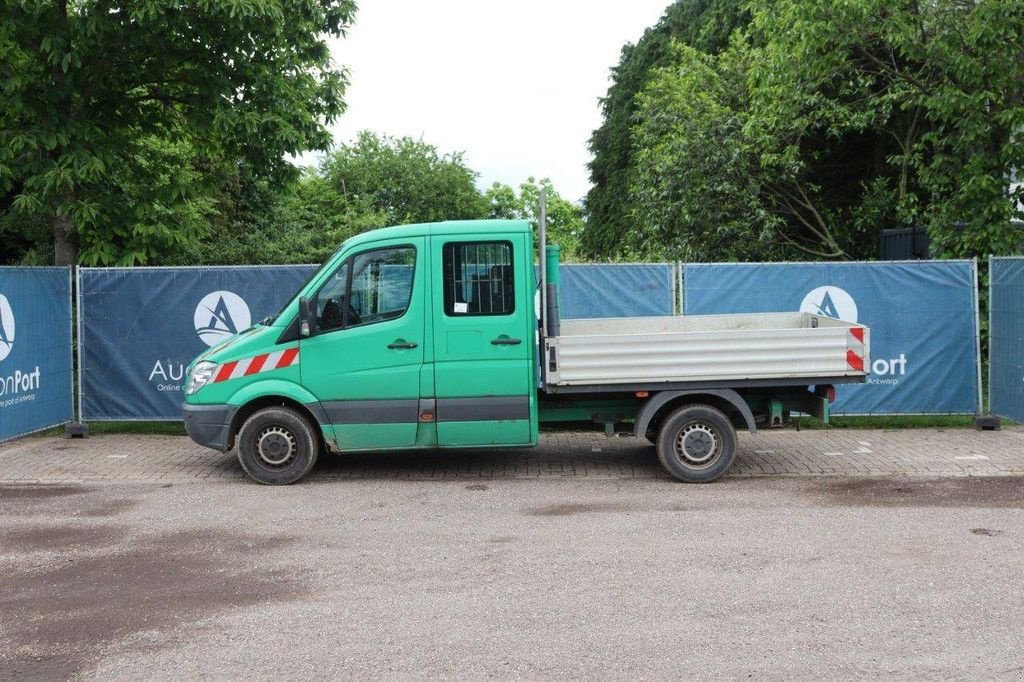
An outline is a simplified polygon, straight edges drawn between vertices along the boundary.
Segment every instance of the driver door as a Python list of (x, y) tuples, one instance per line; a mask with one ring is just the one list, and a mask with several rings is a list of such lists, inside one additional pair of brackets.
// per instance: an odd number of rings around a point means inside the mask
[(347, 257), (311, 301), (318, 327), (313, 336), (300, 341), (302, 384), (318, 398), (328, 415), (338, 447), (343, 451), (415, 447), (419, 414), (420, 378), (424, 362), (426, 260), (423, 237), (375, 243)]

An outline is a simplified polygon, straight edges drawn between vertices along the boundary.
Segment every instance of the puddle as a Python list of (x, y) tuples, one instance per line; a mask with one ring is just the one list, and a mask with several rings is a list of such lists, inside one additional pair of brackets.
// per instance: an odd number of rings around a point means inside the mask
[(33, 552), (41, 548), (61, 547), (63, 555), (40, 564), (33, 554), (17, 559), (4, 578), (17, 588), (0, 591), (0, 610), (5, 616), (5, 645), (0, 655), (0, 666), (10, 678), (74, 678), (93, 666), (96, 652), (110, 642), (121, 640), (140, 632), (175, 627), (229, 609), (298, 598), (308, 592), (292, 573), (269, 567), (252, 558), (289, 545), (294, 539), (247, 537), (225, 532), (179, 532), (128, 541), (120, 528), (67, 525), (5, 534), (2, 549)]
[(563, 503), (565, 504), (546, 505), (529, 509), (525, 512), (527, 515), (552, 517), (567, 516), (589, 513), (609, 513), (630, 511), (626, 506), (618, 504), (604, 503)]
[(85, 493), (89, 490), (85, 486), (68, 485), (25, 484), (0, 484), (0, 502), (17, 499), (45, 499)]
[(1024, 508), (1024, 477), (959, 477), (938, 479), (882, 478), (851, 478), (808, 481), (804, 488), (820, 504), (827, 506), (917, 507), (971, 507), (994, 508)]

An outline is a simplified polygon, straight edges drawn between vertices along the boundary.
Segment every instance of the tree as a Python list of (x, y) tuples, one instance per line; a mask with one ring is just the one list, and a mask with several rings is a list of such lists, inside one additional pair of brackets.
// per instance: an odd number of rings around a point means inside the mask
[(313, 169), (305, 169), (299, 179), (282, 188), (271, 186), (266, 180), (242, 175), (221, 204), (223, 227), (218, 226), (218, 246), (216, 250), (202, 249), (178, 256), (178, 261), (208, 264), (303, 264), (324, 262), (349, 237), (367, 230), (387, 225), (387, 217), (383, 213), (346, 201)]
[(885, 168), (886, 151), (891, 147), (886, 131), (870, 130), (851, 113), (823, 126), (823, 112), (841, 108), (848, 95), (836, 92), (830, 83), (820, 83), (805, 94), (817, 104), (810, 106), (787, 85), (781, 87), (770, 68), (760, 80), (767, 49), (756, 44), (748, 33), (737, 33), (732, 46), (715, 56), (678, 45), (675, 65), (657, 69), (639, 96), (633, 131), (634, 159), (626, 203), (638, 222), (633, 234), (623, 240), (636, 251), (659, 249), (662, 257), (702, 260), (841, 258), (860, 258), (872, 255), (879, 219), (878, 202), (863, 202), (865, 191)]
[(622, 254), (622, 237), (634, 231), (637, 224), (626, 200), (633, 149), (629, 133), (636, 111), (636, 96), (644, 87), (655, 69), (672, 64), (674, 55), (670, 45), (674, 41), (713, 55), (725, 48), (734, 29), (744, 25), (748, 19), (743, 0), (675, 0), (656, 25), (648, 29), (636, 44), (623, 46), (619, 63), (611, 70), (612, 83), (602, 101), (603, 122), (590, 138), (590, 149), (594, 156), (590, 164), (592, 187), (586, 198), (587, 225), (582, 237), (582, 249), (590, 257), (608, 257)]
[[(928, 225), (940, 256), (966, 256), (1013, 251), (1020, 239), (1010, 220), (1021, 216), (1022, 189), (1011, 182), (1024, 157), (1024, 48), (1024, 6), (1005, 0), (985, 0), (975, 3), (892, 3), (885, 0), (754, 0), (749, 27), (735, 32), (729, 47), (712, 56), (685, 46), (676, 47), (672, 64), (654, 70), (636, 100), (626, 206), (635, 224), (620, 242), (633, 252), (696, 259), (873, 258), (879, 229), (910, 224)], [(959, 220), (969, 224), (964, 231), (952, 228)]]
[(461, 152), (443, 154), (433, 145), (409, 137), (395, 138), (363, 130), (351, 144), (343, 144), (325, 158), (321, 167), (321, 174), (332, 190), (337, 193), (344, 205), (356, 205), (382, 214), (387, 224), (395, 225), (405, 223), (477, 218), (487, 213), (487, 206), (474, 184), (478, 176), (465, 163)]
[[(752, 5), (759, 33), (768, 37), (757, 81), (776, 85), (765, 94), (785, 97), (805, 119), (813, 110), (819, 126), (837, 130), (883, 129), (895, 143), (895, 150), (883, 159), (889, 170), (879, 174), (901, 222), (927, 225), (939, 256), (966, 256), (1013, 252), (1019, 245), (1019, 234), (1010, 221), (1022, 218), (1022, 189), (1011, 182), (1024, 160), (1024, 5), (1013, 0), (988, 0), (927, 3), (862, 0), (838, 4), (824, 0), (756, 0)], [(831, 84), (823, 98), (810, 95), (823, 84)], [(966, 223), (966, 229), (953, 229), (957, 222)]]
[(501, 219), (530, 220), (535, 226), (538, 222), (538, 212), (541, 189), (545, 190), (547, 236), (549, 243), (560, 245), (563, 261), (580, 260), (580, 239), (583, 232), (584, 222), (582, 209), (578, 206), (560, 196), (549, 179), (545, 178), (539, 181), (531, 177), (520, 185), (518, 193), (510, 186), (500, 183), (494, 183), (483, 195), (490, 207), (487, 217)]
[[(4, 21), (0, 28), (0, 196), (13, 194), (12, 207), (28, 214), (45, 215), (53, 239), (55, 263), (71, 264), (83, 257), (94, 263), (143, 261), (155, 244), (194, 240), (197, 236), (179, 222), (158, 220), (160, 211), (186, 203), (201, 213), (197, 184), (180, 182), (182, 168), (243, 162), (261, 175), (281, 180), (295, 174), (284, 155), (328, 147), (330, 139), (325, 126), (343, 110), (344, 73), (333, 67), (325, 37), (343, 35), (355, 12), (354, 0), (208, 0), (195, 6), (166, 0), (2, 0)], [(152, 185), (152, 201), (125, 191), (126, 179)], [(103, 245), (126, 243), (123, 249)]]
[(758, 151), (745, 129), (749, 97), (743, 67), (678, 44), (675, 66), (658, 69), (638, 97), (629, 190), (624, 202), (630, 211), (635, 227), (621, 237), (620, 248), (627, 257), (697, 261), (744, 260), (770, 250), (779, 221), (764, 205)]

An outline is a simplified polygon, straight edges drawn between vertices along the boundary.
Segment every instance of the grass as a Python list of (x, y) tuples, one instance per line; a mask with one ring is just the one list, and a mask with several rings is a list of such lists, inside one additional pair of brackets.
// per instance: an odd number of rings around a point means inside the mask
[(177, 421), (135, 421), (133, 422), (92, 422), (88, 423), (90, 434), (133, 434), (156, 435), (186, 435), (183, 422)]
[[(130, 421), (126, 422), (87, 422), (89, 435), (118, 434), (161, 435), (186, 435), (183, 422), (173, 421)], [(57, 427), (41, 432), (37, 435), (50, 437), (63, 435), (65, 427)]]
[[(868, 416), (832, 417), (827, 427), (817, 419), (805, 417), (798, 420), (794, 419), (786, 428), (794, 429), (817, 430), (826, 428), (839, 429), (878, 429), (887, 430), (929, 428), (973, 428), (973, 418), (969, 416), (945, 415), (926, 415), (892, 416), (873, 415)], [(132, 421), (128, 422), (88, 422), (89, 435), (120, 434), (153, 435), (167, 435), (182, 436), (186, 435), (183, 423), (175, 421)], [(573, 431), (588, 427), (578, 424), (556, 424), (544, 425), (543, 432)], [(37, 434), (41, 436), (55, 436), (63, 434), (63, 426)], [(590, 428), (599, 428), (596, 424)]]
[[(897, 416), (871, 415), (867, 416), (832, 416), (827, 427), (817, 419), (805, 417), (799, 420), (799, 429), (820, 429), (824, 428), (843, 429), (883, 429), (888, 430), (926, 428), (972, 428), (974, 423), (972, 416), (952, 415), (919, 415)], [(794, 420), (790, 427), (794, 428), (798, 421)]]

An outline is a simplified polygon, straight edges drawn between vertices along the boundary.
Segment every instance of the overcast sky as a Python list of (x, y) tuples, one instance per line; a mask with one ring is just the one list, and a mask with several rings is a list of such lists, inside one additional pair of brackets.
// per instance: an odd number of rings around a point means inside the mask
[(462, 150), (469, 166), (481, 173), (481, 188), (495, 181), (516, 185), (530, 176), (550, 177), (563, 197), (580, 200), (589, 188), (587, 140), (600, 121), (598, 98), (607, 93), (609, 69), (617, 63), (622, 44), (635, 41), (660, 17), (670, 0), (634, 0), (614, 3), (606, 0), (377, 0), (361, 0), (356, 22), (348, 37), (333, 45), (335, 62), (350, 69), (351, 83), (346, 96), (348, 110), (333, 127), (336, 141), (348, 141), (362, 128), (392, 135), (421, 137), (444, 152)]

